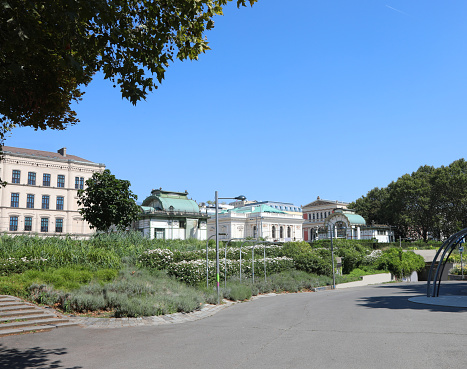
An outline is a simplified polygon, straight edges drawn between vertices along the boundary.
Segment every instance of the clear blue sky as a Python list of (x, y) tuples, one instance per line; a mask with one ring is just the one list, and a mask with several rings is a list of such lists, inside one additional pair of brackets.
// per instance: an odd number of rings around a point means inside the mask
[(438, 1), (416, 0), (261, 0), (251, 8), (236, 9), (234, 3), (227, 6), (224, 17), (217, 17), (215, 29), (207, 34), (212, 49), (195, 62), (176, 62), (169, 68), (162, 86), (135, 107), (121, 98), (118, 90), (98, 75), (85, 91), (84, 100), (75, 107), (81, 122), (65, 131), (36, 131), (25, 128), (15, 129), (5, 145), (53, 151), (66, 146), (69, 153), (105, 164), (118, 178), (131, 180), (133, 192), (142, 200), (155, 188), (187, 192), (196, 201), (213, 200), (216, 189), (221, 197), (244, 195), (249, 199), (281, 201), (304, 205), (318, 197), (351, 202), (375, 187), (384, 187), (402, 175), (417, 170), (420, 165), (442, 166), (465, 156), (467, 63), (467, 2), (463, 0)]

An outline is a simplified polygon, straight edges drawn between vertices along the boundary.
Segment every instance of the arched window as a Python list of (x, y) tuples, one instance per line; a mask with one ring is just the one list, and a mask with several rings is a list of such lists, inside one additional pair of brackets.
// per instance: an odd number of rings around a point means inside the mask
[(291, 226), (287, 227), (287, 237), (290, 238), (291, 238), (291, 227), (289, 227)]
[(280, 237), (281, 239), (284, 238), (283, 229), (282, 225), (281, 227), (280, 225)]
[(275, 226), (272, 226), (272, 238), (275, 239), (276, 237), (276, 230)]
[(339, 221), (335, 223), (336, 235), (339, 238), (346, 238), (346, 232), (347, 228), (345, 223), (341, 221)]

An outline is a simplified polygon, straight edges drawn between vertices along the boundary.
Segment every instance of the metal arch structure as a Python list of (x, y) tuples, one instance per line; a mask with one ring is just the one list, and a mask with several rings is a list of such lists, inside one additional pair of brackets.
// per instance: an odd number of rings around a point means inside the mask
[[(427, 297), (438, 297), (441, 282), (441, 278), (447, 261), (452, 252), (456, 249), (456, 247), (463, 243), (467, 234), (467, 228), (466, 228), (450, 236), (442, 245), (437, 252), (434, 258), (430, 268), (427, 280)], [(435, 269), (437, 270), (433, 273)]]

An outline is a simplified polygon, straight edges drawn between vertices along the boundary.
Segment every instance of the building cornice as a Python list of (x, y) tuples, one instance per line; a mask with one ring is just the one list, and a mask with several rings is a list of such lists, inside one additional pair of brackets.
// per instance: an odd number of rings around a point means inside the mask
[[(80, 161), (72, 159), (64, 159), (48, 157), (39, 156), (26, 154), (20, 154), (7, 151), (4, 151), (2, 160), (6, 163), (29, 165), (39, 167), (49, 167), (61, 169), (69, 169), (71, 165), (88, 166), (94, 168), (105, 168), (105, 165), (101, 163), (96, 163), (88, 161)], [(58, 165), (47, 164), (38, 162), (38, 161), (51, 162), (62, 163), (62, 166)], [(21, 161), (12, 158), (19, 158), (24, 159)], [(69, 166), (63, 166), (63, 165), (67, 164)]]

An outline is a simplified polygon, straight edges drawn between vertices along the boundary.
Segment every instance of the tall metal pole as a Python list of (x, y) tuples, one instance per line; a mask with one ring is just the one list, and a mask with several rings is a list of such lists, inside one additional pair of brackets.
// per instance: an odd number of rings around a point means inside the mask
[(331, 249), (332, 265), (332, 269), (333, 285), (333, 289), (335, 289), (335, 275), (334, 262), (334, 258), (333, 241), (334, 225), (331, 225)]
[(220, 280), (219, 273), (220, 275), (219, 264), (219, 249), (218, 228), (218, 191), (215, 191), (215, 219), (216, 223), (215, 228), (216, 235), (215, 233), (216, 245), (216, 271), (217, 291), (217, 304), (220, 304), (220, 289), (219, 284)]

